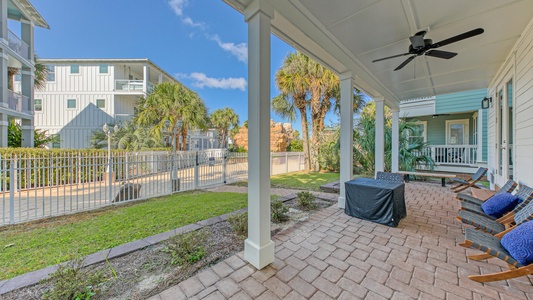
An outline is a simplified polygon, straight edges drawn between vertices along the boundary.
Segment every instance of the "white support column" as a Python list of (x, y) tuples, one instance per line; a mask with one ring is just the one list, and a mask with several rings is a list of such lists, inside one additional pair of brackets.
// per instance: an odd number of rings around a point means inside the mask
[(148, 65), (144, 65), (143, 68), (143, 91), (146, 95), (148, 92), (148, 88), (149, 78), (150, 70)]
[(8, 41), (8, 4), (9, 0), (0, 0), (0, 42), (3, 42), (7, 47)]
[(400, 136), (399, 127), (399, 110), (400, 109), (396, 108), (395, 109), (391, 109), (392, 115), (392, 134), (391, 139), (392, 137), (391, 145), (392, 143), (391, 162), (391, 172), (398, 172), (399, 170), (399, 134)]
[(484, 109), (480, 109), (478, 110), (477, 123), (477, 133), (478, 131), (477, 138), (477, 162), (482, 162), (483, 160), (483, 119)]
[(254, 0), (245, 10), (245, 20), (248, 24), (248, 126), (249, 134), (248, 165), (248, 237), (245, 242), (244, 251), (244, 259), (260, 270), (274, 261), (274, 244), (271, 239), (270, 230), (270, 170), (269, 166), (270, 148), (270, 85), (271, 21), (274, 14), (273, 8), (266, 1)]
[(8, 115), (4, 113), (0, 113), (0, 147), (5, 148), (3, 147), (8, 147)]
[(163, 73), (159, 74), (158, 80), (158, 84), (161, 84), (163, 81), (163, 74), (161, 74)]
[(352, 72), (347, 72), (340, 75), (340, 85), (341, 99), (340, 116), (341, 120), (340, 139), (340, 192), (338, 200), (338, 204), (339, 208), (345, 208), (345, 182), (351, 180), (353, 175), (353, 109), (354, 87), (353, 83), (354, 79)]
[(26, 21), (22, 21), (21, 28), (21, 39), (29, 46), (28, 53), (28, 57), (24, 57), (31, 61), (32, 59), (33, 61), (34, 53), (34, 27), (31, 23)]
[(8, 92), (8, 56), (4, 51), (0, 49), (0, 102), (0, 106), (7, 107), (5, 108), (9, 107)]
[[(35, 76), (31, 69), (23, 67), (21, 71), (21, 94), (28, 98), (22, 100), (28, 102), (22, 104), (23, 109), (24, 111), (27, 106), (27, 110), (33, 114), (34, 110), (34, 78)], [(22, 131), (22, 147), (34, 147), (34, 117), (29, 119), (22, 119), (21, 129)]]
[(376, 124), (375, 133), (375, 172), (384, 171), (384, 127), (385, 123), (384, 114), (384, 98), (378, 98), (374, 99), (376, 107), (376, 116), (375, 120)]

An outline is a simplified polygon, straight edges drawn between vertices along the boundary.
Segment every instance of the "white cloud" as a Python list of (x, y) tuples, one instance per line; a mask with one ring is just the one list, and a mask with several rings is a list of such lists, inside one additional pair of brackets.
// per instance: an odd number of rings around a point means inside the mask
[(184, 6), (188, 5), (188, 0), (169, 0), (168, 2), (171, 7), (177, 16), (183, 16), (183, 10)]
[(237, 89), (243, 91), (246, 89), (247, 83), (246, 79), (241, 77), (237, 78), (230, 77), (228, 78), (216, 78), (208, 77), (206, 74), (198, 72), (194, 72), (189, 75), (185, 74), (176, 74), (176, 78), (188, 78), (193, 80), (192, 86), (199, 88), (207, 87), (207, 88), (230, 89)]
[(183, 24), (193, 27), (196, 27), (201, 29), (205, 29), (206, 27), (205, 23), (201, 22), (197, 22), (193, 21), (190, 17), (184, 14), (184, 8), (189, 5), (188, 4), (188, 0), (168, 0), (168, 3), (174, 12), (181, 20)]
[(240, 61), (246, 63), (247, 63), (248, 57), (248, 48), (247, 43), (241, 43), (237, 44), (229, 42), (223, 42), (218, 35), (215, 35), (210, 38), (214, 41), (225, 51), (228, 52), (234, 56)]

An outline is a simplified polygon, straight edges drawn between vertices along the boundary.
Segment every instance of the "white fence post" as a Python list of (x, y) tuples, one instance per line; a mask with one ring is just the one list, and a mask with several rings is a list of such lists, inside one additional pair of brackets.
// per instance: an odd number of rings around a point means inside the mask
[(15, 183), (17, 178), (15, 169), (15, 165), (16, 159), (11, 159), (10, 168), (10, 224), (14, 224), (14, 210), (15, 196), (14, 194), (16, 187)]
[(289, 159), (288, 152), (285, 152), (285, 157), (286, 169), (286, 173), (290, 172), (289, 171), (289, 162), (288, 157)]
[(223, 179), (223, 183), (226, 184), (226, 171), (227, 155), (227, 150), (224, 150), (223, 155), (222, 169), (223, 169), (222, 173)]
[(197, 189), (199, 185), (199, 155), (198, 151), (195, 151), (195, 158), (194, 175), (194, 189)]

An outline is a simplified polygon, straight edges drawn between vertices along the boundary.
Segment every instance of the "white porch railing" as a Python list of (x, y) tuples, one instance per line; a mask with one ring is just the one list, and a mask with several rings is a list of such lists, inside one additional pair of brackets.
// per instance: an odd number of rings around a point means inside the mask
[[(142, 80), (115, 80), (115, 91), (136, 92), (141, 92), (143, 91), (143, 87), (144, 81)], [(153, 88), (153, 84), (149, 83), (148, 84), (148, 91), (149, 91)]]
[(14, 92), (10, 90), (8, 90), (8, 108), (21, 112), (28, 113), (29, 111), (29, 98), (23, 95)]
[(429, 145), (423, 149), (421, 154), (429, 156), (433, 159), (436, 165), (446, 165), (469, 166), (473, 166), (477, 165), (477, 159), (478, 155), (477, 150), (478, 149), (477, 145)]
[(29, 54), (29, 47), (26, 43), (10, 30), (8, 32), (8, 45), (10, 49), (11, 49), (21, 56), (26, 59), (30, 59)]
[(135, 116), (132, 114), (115, 114), (114, 117), (115, 123), (117, 124), (121, 123), (126, 122), (132, 119)]

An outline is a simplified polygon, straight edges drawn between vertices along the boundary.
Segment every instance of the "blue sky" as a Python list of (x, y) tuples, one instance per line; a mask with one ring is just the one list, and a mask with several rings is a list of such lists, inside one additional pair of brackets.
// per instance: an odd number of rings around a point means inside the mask
[[(232, 108), (239, 114), (241, 125), (247, 118), (247, 25), (244, 20), (243, 16), (220, 0), (209, 1), (203, 0), (30, 0), (49, 24), (51, 29), (36, 28), (35, 33), (36, 52), (39, 57), (46, 58), (148, 58), (189, 87), (197, 92), (211, 111), (228, 106)], [(272, 35), (272, 75), (282, 64), (284, 57), (295, 49)], [(272, 81), (272, 98), (278, 94)], [(294, 127), (300, 131), (301, 126), (298, 121), (293, 123)], [(284, 121), (272, 113), (271, 117), (276, 121)], [(330, 115), (330, 120), (336, 120), (336, 116)]]

